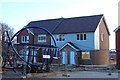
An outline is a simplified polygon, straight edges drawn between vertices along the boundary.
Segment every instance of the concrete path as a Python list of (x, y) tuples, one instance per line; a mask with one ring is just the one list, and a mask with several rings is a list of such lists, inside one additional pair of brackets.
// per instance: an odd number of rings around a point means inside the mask
[(110, 75), (109, 76), (107, 72), (100, 72), (86, 71), (80, 71), (78, 72), (69, 72), (66, 74), (70, 74), (70, 77), (62, 76), (63, 73), (57, 74), (58, 75), (51, 77), (47, 77), (50, 78), (118, 78), (118, 73), (113, 73)]

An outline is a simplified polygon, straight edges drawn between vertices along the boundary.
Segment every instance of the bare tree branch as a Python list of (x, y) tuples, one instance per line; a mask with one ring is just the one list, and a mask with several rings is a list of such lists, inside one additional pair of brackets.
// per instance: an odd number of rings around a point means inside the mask
[(4, 47), (5, 44), (4, 44), (7, 40), (8, 42), (8, 39), (5, 32), (8, 31), (9, 33), (9, 35), (11, 38), (14, 33), (14, 28), (12, 28), (6, 24), (4, 23), (0, 23), (0, 43), (2, 46), (2, 55), (4, 55), (5, 54)]

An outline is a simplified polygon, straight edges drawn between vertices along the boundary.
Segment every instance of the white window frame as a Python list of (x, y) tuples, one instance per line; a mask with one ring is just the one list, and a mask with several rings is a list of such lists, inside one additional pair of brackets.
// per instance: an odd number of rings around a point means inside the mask
[[(22, 36), (21, 38), (21, 42), (24, 43), (29, 43), (29, 36)], [(27, 40), (24, 39), (27, 38)]]
[[(38, 35), (38, 42), (46, 42), (46, 35)], [(41, 40), (41, 37), (45, 37), (45, 40)], [(40, 36), (40, 41), (39, 39)]]
[[(80, 33), (80, 34), (76, 34), (76, 40), (79, 41), (85, 41), (87, 40), (87, 34), (85, 33)], [(84, 36), (82, 36), (83, 40), (81, 40), (81, 34)], [(78, 37), (77, 36), (79, 35), (79, 40), (77, 39)], [(84, 35), (86, 35), (86, 40), (85, 39)]]
[[(63, 34), (58, 34), (60, 35), (56, 35), (56, 41), (60, 41), (61, 42), (61, 41), (65, 41), (65, 35)], [(61, 40), (60, 40), (60, 36), (61, 36)]]

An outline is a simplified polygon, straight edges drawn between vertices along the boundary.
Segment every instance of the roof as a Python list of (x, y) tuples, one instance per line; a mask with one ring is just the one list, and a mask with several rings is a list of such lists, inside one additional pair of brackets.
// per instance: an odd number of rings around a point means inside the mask
[(67, 45), (76, 50), (76, 52), (79, 48), (71, 42), (68, 42), (64, 44), (59, 50), (61, 50), (67, 46)]
[[(80, 17), (66, 18), (51, 19), (46, 20), (32, 21), (26, 26), (38, 26), (46, 28), (47, 30), (54, 34), (60, 34), (71, 33), (75, 33), (90, 32), (95, 32), (96, 29), (103, 15), (95, 15), (91, 16), (84, 16)], [(41, 33), (45, 33), (45, 32), (41, 30), (42, 31), (38, 31), (38, 29), (30, 29), (32, 32), (36, 34)]]
[(113, 31), (116, 32), (120, 29), (120, 28), (120, 26)]

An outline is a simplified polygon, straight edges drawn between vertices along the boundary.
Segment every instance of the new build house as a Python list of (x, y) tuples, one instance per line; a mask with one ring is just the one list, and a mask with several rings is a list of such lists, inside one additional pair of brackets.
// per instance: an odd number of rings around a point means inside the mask
[(120, 68), (120, 26), (114, 30), (115, 34), (116, 46), (117, 57), (116, 55), (117, 58), (117, 63), (119, 70)]
[[(72, 64), (77, 65), (84, 64), (82, 65), (91, 64), (100, 65), (104, 65), (109, 63), (109, 36), (110, 34), (104, 18), (104, 15), (94, 15), (92, 16), (87, 16), (68, 18), (64, 18), (52, 19), (35, 21), (31, 21), (27, 26), (38, 26), (46, 28), (46, 29), (52, 33), (56, 41), (57, 45), (59, 48), (59, 56), (58, 54), (60, 60), (60, 64)], [(27, 43), (40, 44), (54, 45), (53, 41), (49, 35), (45, 32), (41, 30), (37, 29), (27, 29), (22, 32), (17, 36), (18, 40), (17, 39), (18, 43), (27, 42)]]

